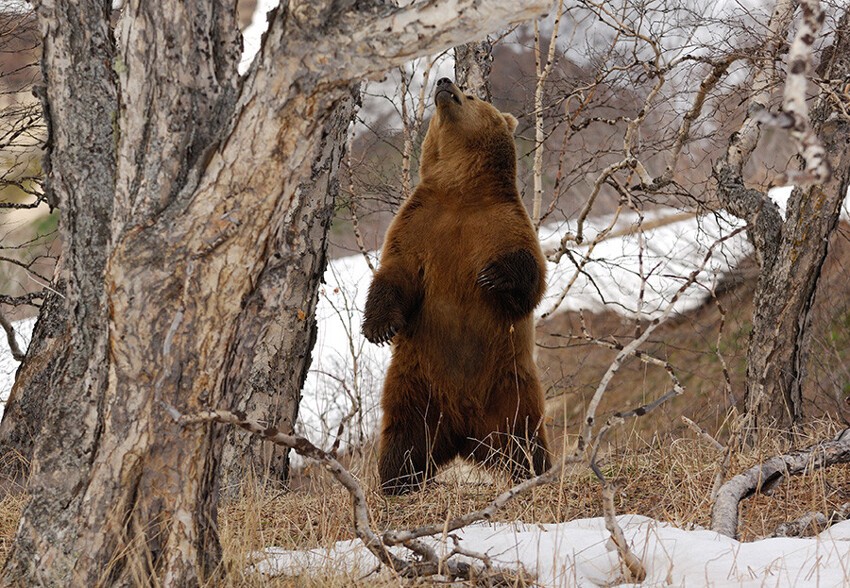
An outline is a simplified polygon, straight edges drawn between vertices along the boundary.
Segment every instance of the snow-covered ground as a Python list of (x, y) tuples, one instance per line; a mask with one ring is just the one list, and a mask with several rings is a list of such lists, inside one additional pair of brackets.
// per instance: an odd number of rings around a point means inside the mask
[[(621, 515), (618, 519), (630, 547), (646, 568), (647, 576), (642, 586), (731, 587), (838, 587), (850, 585), (850, 521), (842, 522), (813, 538), (774, 538), (742, 543), (708, 530), (685, 530), (638, 515)], [(534, 577), (539, 585), (547, 587), (593, 587), (619, 584), (621, 573), (617, 552), (612, 548), (602, 517), (556, 524), (478, 523), (454, 532), (463, 548), (488, 555), (494, 568), (521, 569)], [(271, 548), (258, 555), (255, 570), (268, 575), (328, 574), (362, 578), (377, 568), (377, 559), (357, 540), (339, 542), (329, 549), (293, 551)], [(444, 556), (454, 548), (454, 542), (436, 538), (424, 540)], [(401, 549), (395, 549), (398, 556), (410, 555)]]

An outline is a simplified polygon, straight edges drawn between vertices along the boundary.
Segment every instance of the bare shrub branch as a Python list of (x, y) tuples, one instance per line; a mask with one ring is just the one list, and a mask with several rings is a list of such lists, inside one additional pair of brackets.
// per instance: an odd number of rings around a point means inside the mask
[(835, 439), (821, 442), (806, 448), (774, 457), (735, 476), (721, 487), (712, 510), (712, 530), (732, 538), (737, 538), (738, 530), (738, 508), (741, 501), (758, 493), (765, 493), (777, 485), (785, 476), (808, 473), (827, 466), (850, 462), (850, 429), (846, 429), (837, 435)]
[(1, 309), (0, 312), (0, 326), (5, 331), (7, 342), (13, 358), (17, 361), (23, 361), (25, 357), (25, 353), (18, 344), (16, 333), (12, 325)]

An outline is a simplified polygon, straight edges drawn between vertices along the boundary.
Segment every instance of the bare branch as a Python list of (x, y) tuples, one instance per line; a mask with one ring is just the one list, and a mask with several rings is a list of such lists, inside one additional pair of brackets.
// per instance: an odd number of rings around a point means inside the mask
[[(417, 540), (421, 537), (441, 534), (460, 527), (448, 528), (445, 524), (427, 528), (427, 532), (385, 532), (382, 541), (370, 526), (365, 494), (361, 485), (355, 477), (338, 462), (334, 455), (319, 448), (303, 437), (281, 433), (274, 427), (266, 427), (249, 419), (243, 412), (222, 410), (204, 410), (191, 414), (183, 415), (172, 405), (162, 401), (162, 406), (169, 416), (182, 426), (210, 422), (236, 425), (274, 444), (293, 449), (300, 455), (320, 462), (352, 496), (355, 533), (367, 549), (383, 563), (402, 576), (410, 578), (446, 574), (453, 578), (467, 579), (481, 576), (485, 573), (496, 579), (507, 573), (500, 570), (492, 570), (488, 556), (461, 549), (458, 545), (446, 558), (440, 558), (432, 547)], [(400, 558), (384, 547), (401, 544), (420, 557), (421, 561), (407, 561)], [(463, 555), (481, 560), (483, 564), (473, 565), (451, 559), (453, 555)], [(502, 505), (521, 490), (504, 499)], [(526, 483), (516, 487), (534, 487)], [(498, 498), (510, 495), (510, 490)], [(389, 540), (390, 535), (397, 540)], [(496, 512), (483, 509), (489, 513)]]
[[(423, 54), (423, 36), (427, 30), (428, 42), (427, 52), (437, 53), (513, 24), (533, 19), (547, 12), (551, 6), (551, 0), (529, 0), (521, 4), (507, 3), (497, 0), (462, 0), (416, 3), (381, 14), (364, 22), (361, 14), (355, 14), (349, 23), (343, 21), (336, 34), (330, 34), (317, 41), (320, 47), (313, 45), (303, 54), (304, 64), (310, 70), (327, 72), (333, 80), (346, 81), (379, 76), (389, 69), (406, 63), (414, 56)], [(328, 60), (325, 56), (339, 54), (339, 47), (346, 47), (346, 59)], [(278, 49), (273, 47), (270, 56)]]
[(208, 422), (215, 422), (236, 425), (275, 444), (293, 449), (300, 455), (320, 462), (351, 495), (353, 507), (354, 529), (357, 536), (370, 551), (383, 563), (398, 571), (406, 568), (410, 565), (383, 548), (381, 541), (369, 525), (369, 516), (365, 494), (360, 484), (353, 475), (340, 464), (333, 455), (317, 447), (305, 438), (281, 433), (274, 427), (264, 427), (258, 423), (248, 419), (246, 413), (223, 410), (209, 410), (199, 411), (193, 414), (183, 415), (174, 407), (163, 403), (165, 409), (174, 420), (183, 426)]
[(836, 510), (831, 513), (829, 517), (819, 512), (810, 512), (792, 521), (783, 523), (777, 526), (772, 536), (775, 537), (799, 537), (804, 535), (807, 531), (818, 533), (839, 522), (846, 520), (850, 514), (850, 503), (845, 503)]
[(600, 381), (587, 409), (583, 427), (579, 441), (579, 446), (591, 444), (592, 432), (595, 421), (595, 414), (601, 400), (611, 380), (626, 359), (633, 354), (648, 338), (655, 329), (666, 321), (672, 313), (676, 303), (681, 296), (696, 280), (712, 256), (715, 249), (725, 241), (732, 238), (745, 229), (739, 228), (714, 242), (708, 250), (700, 266), (693, 270), (686, 280), (672, 298), (662, 313), (650, 323), (641, 335), (633, 340), (620, 351)]
[(614, 505), (615, 485), (609, 482), (603, 484), (602, 493), (603, 509), (605, 525), (610, 534), (619, 556), (624, 570), (624, 577), (626, 582), (642, 582), (646, 577), (646, 570), (639, 558), (630, 550), (622, 530), (616, 519), (616, 513)]
[(784, 476), (808, 473), (827, 466), (850, 461), (850, 428), (838, 434), (835, 439), (818, 443), (807, 448), (776, 456), (761, 464), (756, 465), (726, 482), (720, 489), (712, 511), (712, 530), (732, 538), (737, 538), (738, 528), (738, 509), (740, 501), (755, 494), (768, 491), (781, 481)]
[[(565, 299), (575, 282), (582, 273), (587, 264), (592, 260), (592, 254), (596, 246), (610, 237), (622, 210), (622, 206), (618, 206), (608, 225), (598, 234), (588, 246), (581, 260), (576, 266), (576, 271), (561, 292), (558, 298), (552, 306), (541, 314), (541, 318), (545, 319), (558, 309)], [(549, 260), (557, 264), (563, 256), (568, 253), (567, 242), (569, 238), (569, 234), (564, 236), (557, 251), (547, 256)]]
[[(659, 366), (665, 369), (671, 379), (675, 393), (680, 394), (684, 393), (684, 389), (669, 362), (655, 357), (639, 349), (633, 351), (633, 356), (645, 363)], [(623, 351), (625, 347), (620, 343), (599, 339), (592, 337), (587, 329), (583, 313), (580, 313), (580, 319), (582, 334), (584, 339), (591, 343), (617, 351)]]
[(13, 358), (17, 361), (23, 361), (25, 357), (25, 353), (18, 344), (15, 330), (4, 313), (0, 309), (0, 327), (2, 327), (6, 334), (7, 342)]
[(683, 415), (679, 416), (683, 423), (685, 424), (701, 437), (707, 441), (714, 448), (719, 451), (724, 451), (726, 447), (721, 444), (704, 429), (700, 427), (694, 421)]
[(775, 61), (785, 41), (798, 0), (777, 0), (768, 25), (768, 38), (765, 45), (761, 66), (757, 67), (752, 84), (752, 92), (749, 99), (748, 115), (738, 132), (730, 140), (726, 155), (725, 162), (731, 167), (733, 174), (739, 178), (743, 176), (743, 167), (749, 159), (758, 142), (759, 136), (759, 121), (754, 114), (768, 109), (772, 89), (775, 77)]
[(47, 293), (43, 291), (35, 291), (19, 296), (11, 296), (4, 294), (0, 294), (0, 303), (12, 306), (31, 305), (38, 306), (35, 302), (36, 300), (43, 301)]

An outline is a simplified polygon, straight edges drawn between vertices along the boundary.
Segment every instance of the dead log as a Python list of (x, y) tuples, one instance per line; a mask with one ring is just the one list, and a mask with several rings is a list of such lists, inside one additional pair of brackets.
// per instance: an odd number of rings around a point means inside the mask
[(803, 449), (774, 457), (761, 464), (754, 466), (729, 480), (720, 488), (712, 510), (712, 530), (732, 538), (737, 538), (738, 522), (738, 508), (741, 501), (758, 493), (767, 493), (779, 483), (785, 476), (808, 473), (824, 467), (850, 461), (850, 429), (845, 429), (832, 440), (824, 441)]

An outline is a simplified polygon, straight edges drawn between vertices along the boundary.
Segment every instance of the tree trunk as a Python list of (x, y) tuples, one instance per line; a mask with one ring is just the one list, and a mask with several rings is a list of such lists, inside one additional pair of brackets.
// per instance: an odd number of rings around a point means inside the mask
[[(747, 383), (747, 410), (754, 420), (752, 424), (757, 428), (764, 426), (796, 426), (803, 417), (803, 389), (809, 357), (812, 311), (819, 276), (826, 256), (829, 239), (835, 229), (850, 180), (850, 157), (847, 146), (850, 141), (850, 121), (837, 113), (832, 97), (822, 93), (812, 111), (812, 125), (830, 157), (832, 177), (828, 183), (794, 190), (789, 201), (785, 221), (782, 225), (775, 253), (766, 255), (754, 297), (753, 329), (748, 348)], [(850, 74), (850, 10), (846, 10), (839, 21), (834, 43), (824, 51), (817, 77), (824, 80), (846, 80)]]
[(488, 102), (492, 102), (490, 79), (490, 74), (492, 67), (492, 44), (488, 37), (480, 41), (461, 45), (455, 48), (455, 83), (466, 92), (472, 93), (479, 98)]
[[(326, 265), (327, 233), (334, 214), (335, 201), (339, 191), (338, 170), (345, 153), (347, 132), (354, 113), (356, 97), (344, 100), (336, 107), (323, 131), (319, 155), (313, 164), (310, 177), (297, 187), (301, 207), (291, 215), (302, 222), (278, 232), (272, 245), (273, 255), (261, 274), (256, 288), (247, 300), (239, 318), (239, 330), (229, 360), (226, 390), (232, 391), (232, 409), (246, 413), (252, 419), (262, 421), (283, 433), (292, 434), (298, 414), (301, 392), (311, 361), (311, 353), (316, 335), (315, 311), (318, 300), (318, 284), (322, 282)], [(227, 430), (221, 465), (222, 496), (236, 497), (243, 483), (249, 480), (278, 485), (286, 485), (289, 469), (288, 448), (272, 445), (238, 428)], [(352, 94), (359, 94), (359, 89), (351, 87)]]
[(36, 437), (47, 418), (50, 407), (48, 392), (57, 382), (67, 361), (66, 355), (70, 350), (70, 326), (63, 308), (66, 288), (61, 280), (55, 280), (42, 305), (25, 358), (19, 368), (0, 423), (0, 455), (4, 456), (0, 470), (0, 495), (5, 496), (7, 492), (17, 493), (24, 489), (29, 474)]
[[(432, 1), (394, 10), (362, 3), (292, 2), (274, 15), (257, 60), (245, 78), (237, 77), (238, 37), (232, 3), (166, 0), (125, 5), (112, 37), (109, 2), (47, 0), (35, 6), (44, 40), (43, 64), (51, 142), (47, 170), (49, 186), (61, 204), (70, 342), (62, 372), (46, 399), (46, 420), (36, 441), (28, 502), (3, 574), (5, 584), (62, 586), (135, 585), (194, 586), (215, 572), (220, 556), (216, 527), (218, 468), (222, 457), (223, 435), (208, 427), (181, 428), (169, 418), (170, 406), (184, 412), (221, 404), (234, 405), (254, 374), (270, 374), (293, 354), (309, 354), (311, 316), (326, 224), (311, 217), (328, 190), (310, 188), (317, 161), (333, 161), (338, 116), (353, 84), (423, 54), (435, 52), (545, 11), (549, 1), (534, 0), (519, 8), (491, 0)], [(286, 368), (300, 379), (306, 366), (295, 363)], [(284, 289), (277, 301), (267, 302), (275, 285)], [(274, 327), (262, 322), (282, 308)]]

